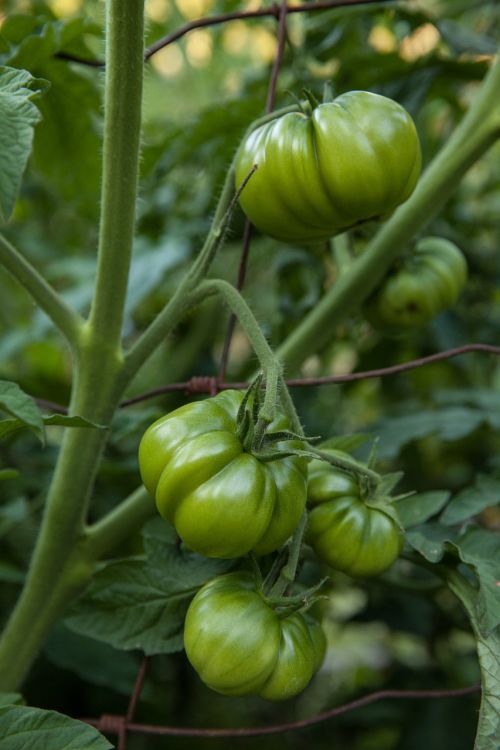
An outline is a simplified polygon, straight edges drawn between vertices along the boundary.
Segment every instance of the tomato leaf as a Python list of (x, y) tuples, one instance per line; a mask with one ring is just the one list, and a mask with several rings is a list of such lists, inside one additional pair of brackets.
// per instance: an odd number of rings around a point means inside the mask
[(440, 521), (445, 524), (456, 524), (464, 521), (472, 516), (476, 515), (486, 508), (498, 504), (500, 495), (500, 480), (489, 476), (479, 475), (474, 485), (463, 490), (454, 496), (441, 515)]
[(45, 747), (54, 750), (106, 750), (112, 747), (111, 743), (94, 728), (86, 724), (54, 711), (49, 711), (26, 706), (7, 705), (0, 708), (0, 745), (11, 750), (25, 750), (30, 747)]
[[(0, 381), (0, 409), (15, 417), (15, 421), (28, 428), (34, 431), (38, 438), (43, 442), (44, 440), (44, 429), (42, 416), (40, 411), (33, 398), (22, 391), (17, 384), (9, 381)], [(11, 420), (3, 420), (4, 427), (0, 431), (0, 436), (3, 436), (9, 432), (18, 428), (15, 424), (5, 424), (5, 422), (11, 422)]]
[(0, 222), (7, 221), (13, 209), (22, 178), (33, 145), (34, 128), (41, 118), (40, 112), (32, 101), (38, 89), (42, 88), (42, 83), (25, 70), (18, 70), (0, 65)]
[(500, 624), (500, 535), (495, 531), (479, 528), (471, 528), (454, 543), (462, 561), (473, 567), (478, 578), (480, 586), (477, 607), (477, 615), (479, 624), (484, 633), (488, 633)]
[(396, 503), (396, 508), (402, 524), (404, 528), (409, 528), (423, 523), (436, 514), (441, 510), (448, 500), (451, 492), (444, 490), (437, 490), (416, 494), (403, 498)]
[(426, 559), (430, 562), (435, 563), (440, 562), (445, 554), (447, 545), (455, 541), (457, 535), (449, 527), (443, 526), (437, 523), (423, 524), (407, 532), (406, 537), (408, 543)]
[(144, 539), (146, 558), (130, 558), (111, 562), (103, 567), (94, 578), (89, 588), (74, 605), (66, 622), (69, 628), (79, 633), (105, 642), (119, 649), (142, 649), (146, 654), (169, 653), (183, 649), (183, 624), (188, 605), (199, 587), (208, 579), (225, 572), (231, 567), (232, 561), (204, 558), (184, 548), (178, 548), (175, 531), (159, 518), (147, 524), (144, 530)]

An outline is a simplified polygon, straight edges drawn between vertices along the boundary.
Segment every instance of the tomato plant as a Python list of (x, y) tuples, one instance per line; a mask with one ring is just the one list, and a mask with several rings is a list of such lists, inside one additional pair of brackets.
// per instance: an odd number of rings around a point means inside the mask
[[(238, 426), (237, 417), (244, 396), (239, 391), (224, 391), (214, 398), (188, 404), (159, 419), (149, 427), (142, 439), (139, 450), (139, 461), (144, 484), (154, 497), (161, 515), (171, 522), (187, 545), (196, 551), (210, 557), (240, 557), (251, 550), (258, 554), (266, 554), (276, 549), (284, 543), (297, 525), (305, 505), (306, 495), (306, 466), (303, 459), (291, 456), (268, 461), (260, 460), (258, 452), (253, 451)], [(289, 423), (282, 413), (269, 427), (270, 431), (284, 430)]]
[(311, 509), (309, 516), (307, 538), (319, 559), (335, 569), (353, 576), (376, 576), (392, 565), (401, 550), (403, 538), (397, 523), (387, 508), (362, 497), (357, 478), (333, 467), (322, 461), (313, 461), (309, 466), (308, 499)]
[(467, 280), (467, 264), (462, 251), (451, 241), (437, 237), (425, 237), (418, 241), (412, 253), (408, 254), (393, 270), (376, 291), (367, 305), (367, 314), (374, 325), (386, 330), (396, 332), (423, 324), (454, 305)]
[(326, 643), (321, 627), (315, 620), (299, 613), (279, 616), (256, 589), (252, 576), (244, 573), (232, 573), (209, 582), (197, 593), (187, 612), (184, 634), (184, 643), (187, 656), (203, 681), (211, 688), (226, 695), (241, 695), (254, 693), (269, 700), (281, 700), (293, 697), (305, 688), (324, 659)]
[(251, 221), (263, 232), (285, 241), (306, 242), (319, 242), (362, 222), (387, 216), (413, 192), (420, 173), (421, 159), (419, 140), (413, 121), (403, 107), (386, 97), (363, 91), (344, 93), (332, 102), (321, 104), (309, 114), (299, 112), (286, 114), (254, 130), (241, 145), (236, 164), (236, 185), (240, 186), (255, 164), (258, 170), (251, 176), (240, 197), (241, 206)]

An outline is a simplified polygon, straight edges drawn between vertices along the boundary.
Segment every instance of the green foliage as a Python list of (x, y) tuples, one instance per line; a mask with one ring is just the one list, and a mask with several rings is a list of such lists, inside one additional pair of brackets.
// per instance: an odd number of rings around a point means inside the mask
[(40, 747), (41, 743), (56, 750), (105, 750), (113, 746), (99, 733), (94, 728), (53, 711), (47, 711), (25, 706), (7, 705), (0, 708), (0, 738), (10, 750), (21, 750)]
[(20, 186), (22, 177), (32, 146), (34, 126), (40, 121), (40, 113), (32, 100), (38, 90), (43, 86), (43, 82), (37, 80), (26, 71), (3, 66), (0, 66), (0, 121), (1, 125), (0, 136), (0, 222), (5, 222), (11, 214)]
[[(86, 521), (74, 538), (65, 530), (50, 537), (47, 548), (68, 537), (74, 554), (74, 591), (84, 590), (52, 632), (22, 690), (0, 696), (0, 744), (7, 747), (102, 748), (110, 746), (94, 729), (66, 717), (122, 713), (144, 651), (154, 655), (139, 705), (140, 721), (198, 726), (271, 724), (313, 714), (376, 689), (461, 687), (483, 679), (484, 693), (475, 750), (497, 750), (500, 712), (498, 569), (500, 361), (494, 354), (472, 353), (393, 377), (290, 389), (306, 434), (328, 438), (321, 446), (368, 457), (371, 440), (378, 435), (378, 466), (402, 495), (393, 505), (406, 531), (403, 555), (387, 573), (368, 582), (337, 574), (320, 604), (329, 641), (325, 666), (303, 697), (277, 708), (252, 699), (229, 699), (210, 694), (197, 680), (181, 654), (183, 619), (190, 601), (203, 582), (230, 569), (227, 562), (203, 559), (178, 544), (171, 529), (159, 518), (142, 527), (151, 510), (147, 503), (121, 536), (106, 539), (106, 522), (134, 499), (140, 481), (136, 455), (140, 435), (154, 418), (196, 398), (179, 390), (116, 412), (111, 420), (58, 414), (37, 407), (35, 397), (67, 405), (81, 376), (84, 345), (74, 359), (47, 317), (7, 274), (0, 273), (0, 541), (1, 619), (11, 611), (26, 576), (61, 446), (79, 435), (78, 460), (94, 483), (69, 482), (64, 507), (91, 498)], [(66, 59), (103, 60), (103, 3), (89, 0), (71, 18), (60, 17), (62, 3), (8, 0), (0, 32), (0, 209), (5, 234), (73, 309), (87, 316), (95, 285), (103, 122), (103, 69)], [(276, 29), (275, 18), (222, 24), (192, 33), (146, 62), (140, 186), (133, 257), (123, 321), (124, 348), (137, 342), (158, 313), (170, 304), (203, 244), (229, 164), (249, 123), (264, 112), (272, 53), (264, 51)], [(372, 4), (289, 15), (289, 37), (278, 81), (276, 107), (290, 106), (306, 87), (320, 100), (325, 81), (331, 81), (336, 95), (363, 88), (398, 100), (415, 119), (427, 168), (470, 107), (491, 64), (498, 28), (496, 2)], [(454, 241), (466, 256), (470, 278), (457, 305), (420, 328), (394, 339), (375, 332), (356, 305), (311, 338), (311, 354), (297, 373), (285, 362), (285, 375), (321, 376), (380, 368), (474, 341), (500, 343), (498, 227), (500, 173), (498, 143), (468, 170), (441, 211), (418, 231)], [(281, 243), (254, 231), (244, 292), (267, 340), (277, 347), (297, 330), (366, 249), (380, 225), (356, 226), (345, 238), (311, 248)], [(332, 747), (440, 750), (446, 743), (455, 750), (471, 750), (478, 711), (477, 696), (452, 700), (379, 702), (310, 730), (311, 743), (320, 750)], [(218, 373), (227, 322), (218, 300), (198, 301), (166, 332), (156, 352), (128, 384), (124, 398), (189, 378)], [(244, 217), (238, 208), (210, 274), (234, 283), (238, 272)], [(148, 3), (147, 45), (188, 21), (186, 3)], [(237, 325), (227, 369), (227, 381), (248, 380), (258, 365), (250, 345)], [(98, 405), (105, 399), (108, 353), (103, 345), (89, 400)], [(50, 573), (50, 593), (30, 620), (31, 635), (52, 605), (62, 565)], [(307, 550), (299, 581), (309, 588), (323, 575)], [(243, 4), (214, 0), (207, 14), (240, 10)], [(89, 462), (90, 444), (107, 437), (101, 461)], [(86, 542), (98, 528), (99, 555), (85, 558)], [(275, 746), (275, 738), (247, 739), (247, 745), (260, 750)], [(290, 733), (279, 738), (284, 748), (295, 746), (298, 738)], [(140, 750), (145, 740), (130, 736), (130, 750)], [(261, 559), (264, 574), (271, 570), (273, 559)], [(190, 741), (171, 739), (173, 750)], [(195, 58), (205, 43), (209, 57)]]
[(200, 586), (207, 580), (228, 570), (231, 563), (221, 560), (208, 560), (177, 546), (174, 530), (156, 518), (144, 528), (145, 558), (111, 561), (96, 574), (89, 589), (74, 606), (66, 622), (70, 628), (81, 634), (95, 638), (122, 649), (141, 649), (147, 654), (170, 653), (181, 650), (183, 646), (182, 633), (185, 614), (190, 601)]

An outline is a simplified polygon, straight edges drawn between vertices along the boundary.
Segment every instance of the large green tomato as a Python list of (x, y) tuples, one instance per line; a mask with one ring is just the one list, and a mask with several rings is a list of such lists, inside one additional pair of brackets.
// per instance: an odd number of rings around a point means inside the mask
[(411, 195), (418, 179), (421, 167), (421, 154), (418, 136), (412, 119), (402, 106), (388, 98), (364, 91), (353, 91), (340, 96), (332, 102), (319, 105), (310, 116), (303, 113), (288, 113), (256, 129), (241, 144), (236, 161), (236, 187), (240, 186), (255, 164), (258, 168), (242, 191), (239, 202), (247, 216), (260, 231), (285, 241), (309, 243), (322, 241), (363, 221), (380, 218), (390, 213)]
[[(142, 438), (139, 449), (139, 464), (144, 485), (155, 498), (159, 513), (174, 525), (181, 539), (193, 550), (208, 557), (232, 558), (242, 556), (252, 550), (257, 554), (266, 554), (280, 547), (294, 531), (305, 507), (306, 497), (307, 467), (304, 459), (292, 456), (265, 462), (246, 450), (237, 434), (236, 418), (243, 396), (240, 392), (227, 390), (212, 398), (190, 403), (166, 415), (150, 426)], [(281, 412), (270, 426), (271, 432), (290, 428), (286, 419)], [(278, 443), (277, 448), (293, 447), (295, 443), (290, 441), (285, 444)]]
[(324, 461), (314, 460), (309, 466), (308, 500), (311, 507), (307, 531), (307, 540), (314, 550), (318, 558), (333, 568), (353, 576), (365, 577), (378, 575), (390, 566), (398, 556), (402, 545), (402, 535), (395, 521), (381, 509), (368, 506), (361, 498), (357, 481), (350, 475), (333, 467)]
[(437, 237), (428, 237), (420, 240), (416, 245), (412, 254), (403, 259), (394, 269), (367, 303), (366, 310), (367, 317), (377, 327), (390, 333), (397, 333), (428, 322), (439, 313), (453, 306), (466, 283), (467, 277), (467, 264), (462, 251), (450, 241)]
[(253, 577), (245, 573), (231, 573), (214, 579), (201, 588), (191, 603), (185, 620), (184, 643), (188, 659), (207, 686), (226, 695), (256, 694), (269, 700), (280, 700), (292, 697), (304, 689), (324, 658), (326, 643), (321, 626), (313, 619), (298, 613), (280, 618), (256, 590)]

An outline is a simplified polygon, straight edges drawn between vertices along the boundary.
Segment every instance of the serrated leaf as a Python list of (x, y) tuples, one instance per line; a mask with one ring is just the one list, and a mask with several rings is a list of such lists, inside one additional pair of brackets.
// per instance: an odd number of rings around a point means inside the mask
[(26, 706), (9, 706), (0, 707), (0, 746), (10, 750), (38, 750), (45, 748), (52, 750), (110, 750), (113, 746), (95, 728), (59, 713)]
[(483, 688), (481, 708), (474, 750), (498, 750), (498, 745), (500, 734), (500, 633), (497, 628), (488, 638), (484, 638), (481, 634), (477, 634), (477, 650), (481, 669)]
[[(22, 391), (17, 384), (9, 381), (0, 381), (0, 409), (14, 417), (25, 426), (33, 430), (39, 439), (43, 442), (44, 438), (44, 427), (41, 413), (33, 398)], [(18, 428), (13, 425), (10, 425), (10, 431)], [(3, 428), (9, 430), (9, 424)], [(0, 432), (0, 435), (5, 433)]]
[(406, 539), (412, 548), (419, 552), (422, 556), (430, 562), (435, 563), (439, 562), (443, 557), (446, 551), (446, 545), (454, 542), (457, 536), (449, 527), (442, 526), (437, 523), (431, 523), (427, 524), (423, 524), (406, 532)]
[(445, 509), (440, 518), (441, 523), (453, 525), (460, 523), (471, 517), (476, 515), (486, 508), (492, 506), (497, 505), (500, 501), (500, 480), (489, 476), (479, 475), (474, 486), (466, 488), (455, 495)]
[(147, 559), (129, 559), (110, 563), (98, 572), (87, 592), (75, 603), (66, 622), (69, 627), (77, 632), (103, 641), (121, 649), (142, 649), (146, 654), (167, 653), (181, 650), (183, 646), (183, 624), (188, 605), (198, 588), (208, 579), (226, 572), (232, 565), (233, 561), (204, 558), (177, 545), (175, 532), (161, 519), (154, 519), (146, 527), (144, 534)]
[(436, 514), (441, 510), (448, 500), (451, 492), (445, 491), (432, 491), (415, 494), (397, 501), (396, 508), (402, 524), (404, 528), (409, 528), (423, 523)]
[(454, 543), (460, 557), (464, 562), (474, 567), (479, 582), (478, 613), (478, 620), (481, 627), (486, 634), (500, 624), (500, 534), (494, 531), (480, 528), (471, 528)]
[(0, 66), (0, 222), (7, 221), (12, 212), (21, 183), (22, 177), (32, 148), (35, 125), (40, 121), (41, 115), (37, 107), (31, 100), (37, 93), (33, 88), (37, 85), (37, 81), (28, 71)]

